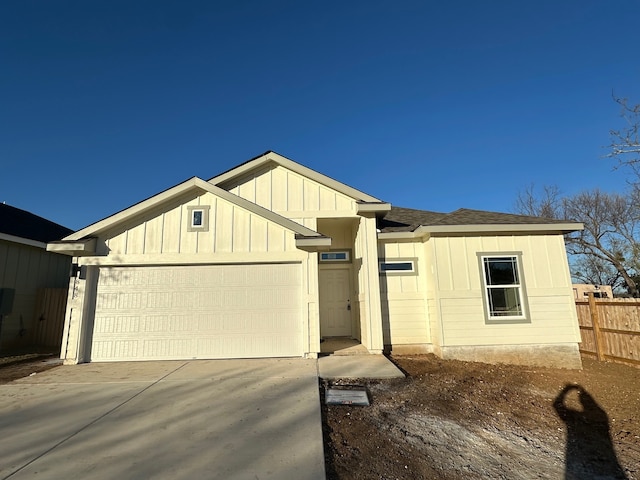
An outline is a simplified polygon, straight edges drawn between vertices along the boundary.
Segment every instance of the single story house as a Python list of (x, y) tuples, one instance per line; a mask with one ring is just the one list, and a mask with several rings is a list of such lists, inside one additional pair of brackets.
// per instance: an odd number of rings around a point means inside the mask
[[(38, 292), (45, 288), (54, 288), (67, 289), (71, 262), (71, 257), (46, 251), (47, 243), (64, 237), (72, 233), (70, 229), (31, 213), (3, 203), (0, 207), (0, 351), (32, 346), (44, 340), (47, 344), (52, 342), (59, 347), (62, 334), (61, 322), (56, 326), (49, 328), (49, 324), (59, 322), (38, 310)], [(36, 332), (47, 332), (45, 337), (37, 337)], [(56, 327), (59, 334), (57, 338), (47, 339), (56, 336)]]
[(72, 296), (68, 305), (61, 357), (68, 363), (99, 361), (273, 357), (317, 357), (322, 338), (344, 336), (359, 340), (371, 353), (434, 353), (444, 358), (580, 367), (578, 344), (580, 338), (563, 234), (583, 227), (577, 223), (463, 209), (448, 214), (396, 207), (270, 151), (208, 180), (194, 177), (48, 245), (48, 250), (72, 256), (80, 274), (71, 279)]

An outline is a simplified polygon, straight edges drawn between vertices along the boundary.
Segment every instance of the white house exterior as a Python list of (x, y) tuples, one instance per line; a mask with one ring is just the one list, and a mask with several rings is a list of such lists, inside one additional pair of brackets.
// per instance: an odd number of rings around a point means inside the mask
[(449, 358), (579, 366), (579, 333), (562, 234), (580, 228), (579, 224), (467, 210), (446, 214), (397, 208), (270, 151), (207, 181), (194, 178), (48, 245), (49, 250), (73, 256), (80, 273), (72, 279), (61, 356), (67, 362), (212, 358), (317, 357), (322, 337), (349, 337), (357, 339), (374, 355), (384, 351), (434, 353)]

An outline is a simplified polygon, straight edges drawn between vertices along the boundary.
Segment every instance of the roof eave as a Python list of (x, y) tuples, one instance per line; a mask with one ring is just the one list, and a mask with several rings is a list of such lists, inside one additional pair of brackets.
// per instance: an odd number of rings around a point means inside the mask
[(297, 248), (309, 252), (315, 252), (325, 250), (331, 246), (332, 240), (330, 237), (325, 236), (321, 235), (315, 236), (311, 236), (295, 235), (295, 243)]
[(47, 245), (46, 243), (26, 238), (3, 233), (0, 233), (0, 240), (4, 240), (9, 242), (40, 248), (45, 249)]
[(412, 239), (421, 238), (429, 234), (428, 233), (419, 231), (419, 229), (413, 231), (383, 232), (378, 232), (378, 240), (395, 240)]
[(96, 249), (96, 238), (87, 238), (76, 241), (63, 241), (51, 242), (46, 245), (46, 250), (50, 252), (62, 254), (75, 257), (95, 255)]
[(64, 238), (63, 241), (75, 241), (94, 236), (100, 233), (147, 211), (162, 203), (179, 197), (194, 189), (204, 192), (209, 192), (232, 203), (241, 207), (294, 232), (294, 233), (312, 237), (320, 234), (313, 230), (240, 197), (218, 187), (197, 177), (194, 177), (100, 221), (95, 223)]
[(524, 233), (528, 232), (537, 233), (568, 233), (584, 229), (583, 223), (569, 223), (552, 223), (530, 224), (489, 224), (467, 225), (439, 225), (421, 226), (415, 231), (420, 231), (427, 232), (431, 234), (446, 233), (489, 233), (493, 232), (500, 233), (506, 233), (510, 232), (517, 233)]
[(210, 185), (203, 180), (196, 177), (193, 177), (185, 181), (131, 206), (90, 225), (62, 239), (64, 241), (73, 241), (82, 239), (86, 237), (93, 236), (117, 224), (143, 212), (163, 202), (167, 201), (180, 195), (195, 187), (203, 188), (204, 185)]
[(391, 204), (386, 202), (365, 202), (360, 201), (356, 202), (358, 214), (374, 213), (377, 215), (381, 214), (385, 214), (391, 210)]

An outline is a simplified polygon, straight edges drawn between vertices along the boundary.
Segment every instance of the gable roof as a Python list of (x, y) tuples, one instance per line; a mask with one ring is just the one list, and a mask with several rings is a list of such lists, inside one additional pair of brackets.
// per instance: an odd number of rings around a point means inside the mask
[(378, 222), (378, 228), (382, 233), (405, 232), (413, 232), (417, 231), (437, 233), (473, 231), (553, 231), (568, 232), (582, 229), (583, 225), (577, 222), (514, 214), (467, 209), (462, 208), (450, 213), (445, 213), (396, 207), (392, 206), (391, 211)]
[(74, 231), (49, 220), (24, 210), (5, 204), (0, 204), (0, 238), (16, 241), (19, 243), (26, 243), (20, 239), (43, 244), (54, 240), (58, 240)]
[(282, 166), (290, 170), (346, 195), (360, 202), (384, 204), (382, 201), (365, 193), (309, 168), (285, 157), (273, 151), (270, 150), (208, 180), (212, 184), (219, 186), (223, 188), (234, 180), (250, 172), (270, 163), (274, 163)]
[(191, 191), (209, 192), (238, 206), (252, 212), (295, 232), (299, 236), (307, 238), (324, 238), (321, 234), (302, 225), (224, 190), (197, 177), (192, 178), (119, 212), (86, 227), (64, 238), (65, 241), (76, 241), (94, 236), (134, 217), (142, 214), (163, 203), (181, 196)]

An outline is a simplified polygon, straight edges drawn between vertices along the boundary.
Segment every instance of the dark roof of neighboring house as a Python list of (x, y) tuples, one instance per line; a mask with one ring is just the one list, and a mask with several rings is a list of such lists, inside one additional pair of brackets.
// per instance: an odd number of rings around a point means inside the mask
[(0, 233), (45, 243), (52, 241), (59, 240), (73, 232), (72, 230), (31, 213), (5, 204), (0, 204)]
[(566, 224), (567, 220), (559, 220), (539, 217), (466, 209), (459, 209), (450, 213), (443, 213), (405, 208), (393, 206), (386, 216), (378, 221), (378, 228), (383, 232), (410, 232), (421, 226), (432, 226), (439, 225), (443, 226), (464, 225), (512, 225), (535, 224)]

